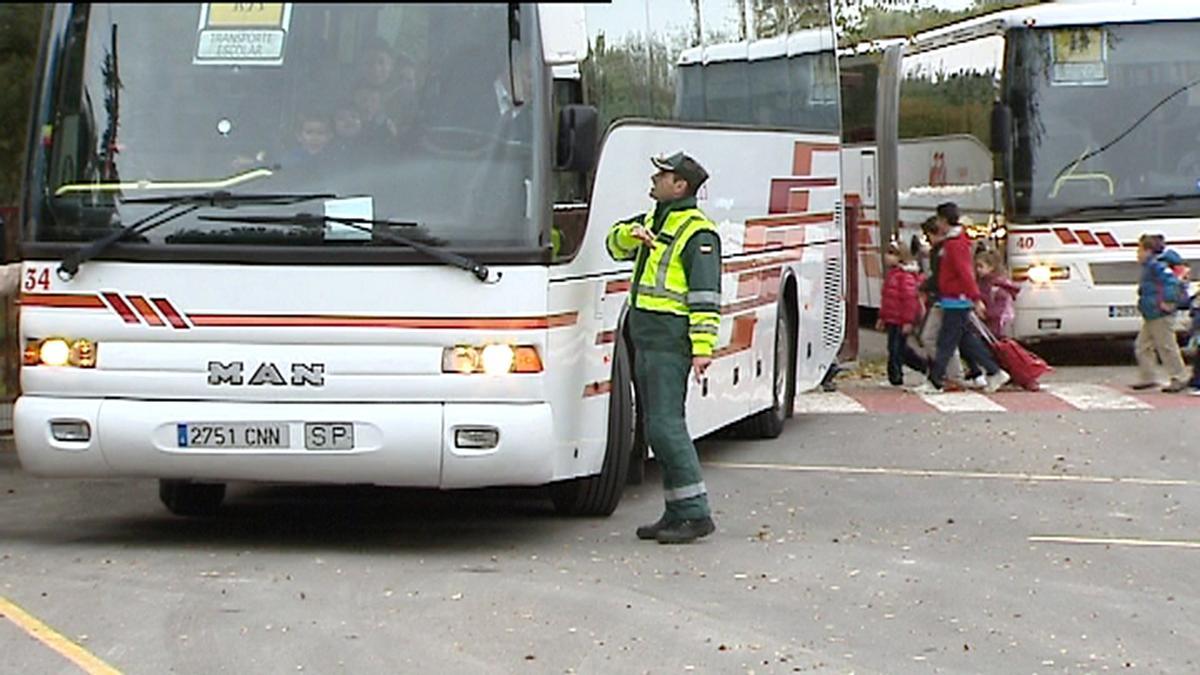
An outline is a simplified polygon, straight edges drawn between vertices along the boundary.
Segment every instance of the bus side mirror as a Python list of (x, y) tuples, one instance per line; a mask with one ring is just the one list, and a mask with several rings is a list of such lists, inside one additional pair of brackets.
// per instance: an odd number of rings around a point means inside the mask
[(596, 160), (599, 128), (597, 109), (593, 106), (570, 104), (562, 107), (559, 116), (556, 155), (556, 168), (561, 171), (586, 172), (592, 169)]
[(995, 153), (1006, 153), (1011, 146), (1012, 112), (1010, 107), (1004, 103), (996, 102), (993, 107), (991, 117), (991, 150)]

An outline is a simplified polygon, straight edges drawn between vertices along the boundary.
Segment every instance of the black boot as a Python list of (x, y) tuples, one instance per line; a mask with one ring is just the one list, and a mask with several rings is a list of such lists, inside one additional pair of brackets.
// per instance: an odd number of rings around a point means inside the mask
[(715, 531), (715, 524), (709, 516), (703, 518), (679, 521), (659, 530), (656, 539), (661, 544), (674, 544), (689, 543), (697, 539), (708, 535)]
[(652, 524), (638, 527), (636, 531), (637, 538), (643, 540), (652, 540), (656, 539), (659, 532), (673, 524), (665, 513), (658, 521)]

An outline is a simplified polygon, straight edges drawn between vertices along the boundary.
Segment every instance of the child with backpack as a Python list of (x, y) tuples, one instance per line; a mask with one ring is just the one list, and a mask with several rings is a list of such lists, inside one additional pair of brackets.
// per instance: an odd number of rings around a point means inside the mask
[(888, 380), (894, 386), (903, 386), (903, 369), (905, 365), (921, 373), (927, 372), (927, 362), (910, 347), (907, 340), (924, 313), (918, 288), (923, 280), (919, 268), (910, 251), (893, 243), (885, 255), (887, 270), (881, 294), (881, 305), (876, 329), (886, 329), (888, 341)]
[(1144, 320), (1134, 345), (1141, 380), (1130, 388), (1142, 391), (1157, 386), (1155, 378), (1156, 363), (1160, 360), (1167, 371), (1169, 382), (1161, 390), (1165, 392), (1179, 392), (1188, 387), (1187, 373), (1175, 335), (1173, 323), (1176, 311), (1188, 301), (1186, 284), (1173, 268), (1183, 269), (1184, 261), (1175, 251), (1166, 248), (1163, 235), (1142, 234), (1138, 243), (1137, 258), (1142, 267), (1138, 290), (1138, 310)]

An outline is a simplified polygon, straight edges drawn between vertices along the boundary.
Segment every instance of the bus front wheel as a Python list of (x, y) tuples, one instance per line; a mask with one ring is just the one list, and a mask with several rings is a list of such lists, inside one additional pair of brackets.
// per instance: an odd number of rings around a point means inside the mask
[(161, 479), (159, 483), (159, 495), (162, 502), (171, 513), (182, 516), (206, 516), (215, 514), (219, 509), (225, 495), (226, 487), (224, 483), (197, 483), (185, 480)]
[(795, 401), (796, 335), (795, 321), (790, 303), (784, 302), (778, 306), (775, 332), (772, 406), (743, 421), (740, 430), (745, 436), (752, 438), (767, 439), (776, 438), (782, 433), (786, 419), (792, 416)]
[(592, 516), (608, 516), (615, 510), (630, 474), (630, 462), (634, 453), (635, 430), (634, 394), (631, 358), (623, 340), (618, 340), (614, 355), (610, 394), (606, 450), (601, 473), (551, 484), (551, 496), (557, 511), (565, 515)]

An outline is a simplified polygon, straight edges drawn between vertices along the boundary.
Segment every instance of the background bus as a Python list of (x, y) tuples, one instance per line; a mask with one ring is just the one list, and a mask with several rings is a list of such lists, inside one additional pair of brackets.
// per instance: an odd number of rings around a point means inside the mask
[[(776, 436), (791, 413), (794, 393), (818, 384), (832, 363), (843, 333), (837, 97), (822, 100), (820, 120), (799, 114), (763, 119), (749, 92), (721, 92), (704, 65), (707, 45), (727, 44), (747, 22), (758, 40), (814, 29), (833, 34), (826, 2), (787, 3), (739, 18), (723, 0), (672, 3), (623, 0), (607, 5), (333, 5), (299, 4), (55, 5), (46, 16), (20, 228), (20, 253), (26, 265), (21, 298), (22, 389), (15, 411), (15, 446), (26, 469), (47, 476), (140, 476), (160, 479), (161, 500), (175, 513), (206, 513), (220, 506), (226, 481), (361, 483), (449, 488), (548, 484), (563, 513), (609, 514), (644, 463), (623, 324), (630, 265), (610, 260), (603, 244), (610, 224), (649, 207), (650, 156), (686, 148), (713, 174), (698, 201), (719, 226), (723, 244), (723, 317), (716, 361), (688, 398), (689, 425), (696, 436), (739, 422), (751, 435)], [(675, 65), (688, 48), (701, 48), (698, 67)], [(777, 53), (778, 78), (791, 77), (791, 55)]]
[(895, 236), (907, 243), (938, 202), (955, 200), (974, 224), (972, 234), (1004, 249), (1014, 278), (1026, 282), (1016, 302), (1015, 336), (1036, 339), (1061, 336), (1128, 335), (1137, 332), (1136, 286), (1139, 270), (1132, 251), (1141, 232), (1159, 232), (1194, 265), (1200, 260), (1200, 242), (1192, 220), (1200, 210), (1200, 153), (1193, 153), (1200, 130), (1200, 48), (1194, 40), (1200, 9), (1189, 3), (1122, 1), (1052, 3), (991, 14), (921, 34), (912, 40), (894, 40), (843, 49), (841, 58), (847, 203), (862, 204), (864, 228), (860, 228), (859, 298), (862, 305), (879, 306), (880, 244)]

